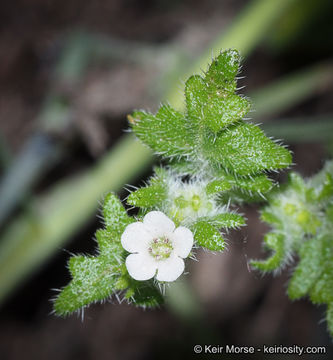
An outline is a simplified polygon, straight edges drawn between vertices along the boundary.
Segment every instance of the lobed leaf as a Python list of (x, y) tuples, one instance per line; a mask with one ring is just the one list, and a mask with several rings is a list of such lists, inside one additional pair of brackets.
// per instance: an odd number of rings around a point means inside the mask
[(95, 257), (75, 256), (70, 259), (69, 266), (73, 278), (69, 285), (64, 288), (54, 302), (54, 310), (57, 315), (62, 316), (66, 316), (93, 302), (101, 301), (110, 296), (114, 289), (117, 271), (117, 267), (114, 263), (109, 261), (106, 257)]
[(218, 136), (206, 136), (203, 148), (205, 156), (213, 166), (218, 165), (222, 166), (232, 172), (242, 175), (248, 175), (257, 173), (264, 170), (281, 169), (291, 165), (291, 154), (284, 147), (280, 146), (265, 136), (261, 129), (257, 125), (241, 122), (229, 127)]
[(120, 242), (120, 236), (128, 224), (135, 221), (129, 217), (121, 202), (114, 194), (110, 193), (105, 198), (103, 208), (103, 212), (105, 225), (105, 229), (101, 229), (96, 232), (96, 238), (99, 250), (99, 256), (73, 256), (69, 261), (68, 267), (72, 276), (72, 280), (60, 293), (54, 302), (54, 310), (57, 315), (61, 316), (65, 316), (86, 306), (94, 302), (101, 301), (107, 298), (117, 289), (116, 284), (119, 277), (122, 273), (122, 265), (124, 251)]
[(155, 115), (141, 111), (134, 112), (130, 119), (132, 123), (132, 128), (136, 135), (147, 145), (153, 149), (156, 153), (161, 154), (167, 157), (176, 157), (187, 156), (193, 152), (194, 140), (191, 132), (183, 114), (175, 110), (169, 105), (162, 105)]
[(195, 128), (196, 132), (200, 132), (200, 125), (210, 128), (212, 131), (217, 132), (223, 129), (227, 126), (240, 120), (244, 117), (249, 110), (251, 105), (248, 99), (235, 94), (236, 86), (235, 77), (238, 71), (239, 63), (239, 54), (233, 50), (229, 50), (219, 55), (211, 65), (204, 78), (198, 75), (191, 76), (186, 82), (185, 91), (187, 110), (187, 114), (191, 121), (191, 125)]

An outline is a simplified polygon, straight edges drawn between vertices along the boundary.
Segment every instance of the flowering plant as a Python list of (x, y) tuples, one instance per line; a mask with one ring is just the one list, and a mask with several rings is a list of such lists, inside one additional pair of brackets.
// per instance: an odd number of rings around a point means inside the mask
[(167, 104), (162, 105), (155, 115), (144, 111), (136, 111), (128, 117), (132, 130), (138, 138), (158, 155), (164, 158), (165, 166), (156, 168), (147, 185), (130, 193), (126, 203), (139, 209), (135, 218), (129, 216), (119, 199), (112, 192), (106, 196), (103, 207), (104, 229), (97, 230), (98, 256), (73, 256), (69, 261), (69, 269), (72, 275), (72, 280), (55, 299), (54, 308), (56, 314), (64, 316), (83, 308), (93, 302), (104, 300), (113, 294), (139, 306), (152, 307), (162, 303), (164, 298), (159, 287), (161, 283), (174, 281), (184, 272), (184, 260), (191, 252), (192, 247), (201, 247), (213, 251), (223, 251), (225, 247), (224, 233), (231, 228), (237, 228), (246, 224), (243, 216), (237, 213), (236, 205), (241, 202), (262, 199), (275, 185), (266, 172), (288, 167), (291, 163), (291, 155), (287, 149), (266, 136), (259, 127), (244, 118), (252, 106), (249, 99), (236, 93), (237, 89), (236, 77), (240, 67), (240, 54), (232, 49), (220, 53), (213, 61), (203, 76), (195, 75), (188, 79), (185, 86), (186, 111), (181, 113)]

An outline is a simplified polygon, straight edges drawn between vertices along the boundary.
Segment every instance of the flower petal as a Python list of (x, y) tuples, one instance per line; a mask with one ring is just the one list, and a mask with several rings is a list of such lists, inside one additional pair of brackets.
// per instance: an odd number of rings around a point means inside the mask
[(145, 215), (143, 222), (147, 229), (148, 230), (152, 233), (154, 237), (160, 237), (172, 233), (175, 228), (173, 221), (168, 218), (163, 212), (157, 211), (152, 211)]
[(148, 254), (140, 253), (142, 254), (133, 254), (129, 255), (126, 259), (126, 266), (130, 276), (136, 280), (141, 281), (151, 279), (155, 275), (157, 267), (156, 261)]
[(173, 242), (174, 253), (179, 256), (183, 258), (186, 258), (189, 254), (193, 246), (194, 238), (193, 239), (193, 234), (188, 228), (181, 226), (180, 225), (173, 233), (171, 237), (171, 238)]
[(154, 237), (146, 230), (145, 225), (141, 222), (136, 222), (128, 225), (123, 233), (121, 237), (121, 243), (124, 249), (132, 253), (146, 251), (148, 247), (149, 243)]
[(185, 267), (184, 262), (182, 259), (177, 256), (171, 256), (171, 257), (165, 260), (157, 262), (157, 266), (158, 270), (156, 278), (159, 281), (171, 282), (176, 280), (183, 272)]

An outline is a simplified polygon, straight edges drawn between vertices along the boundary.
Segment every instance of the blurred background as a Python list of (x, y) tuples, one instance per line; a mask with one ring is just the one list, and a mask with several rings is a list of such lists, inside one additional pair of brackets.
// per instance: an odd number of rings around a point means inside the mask
[[(70, 279), (66, 265), (71, 253), (95, 253), (94, 231), (101, 225), (97, 216), (100, 200), (111, 189), (125, 199), (124, 184), (142, 185), (151, 173), (151, 164), (159, 162), (127, 132), (126, 115), (134, 109), (156, 110), (161, 101), (169, 101), (173, 106), (182, 107), (182, 84), (189, 74), (205, 69), (212, 55), (224, 48), (234, 47), (240, 50), (244, 60), (239, 86), (254, 101), (253, 121), (261, 123), (267, 134), (283, 140), (294, 153), (294, 169), (304, 176), (312, 176), (333, 153), (333, 47), (332, 0), (205, 0), (66, 0), (14, 0), (1, 2), (0, 11), (0, 352), (0, 360), (33, 359), (130, 359), (209, 358), (214, 355), (195, 355), (193, 349), (194, 344), (245, 345), (251, 346), (274, 345), (326, 346), (327, 354), (308, 358), (332, 359), (332, 342), (326, 331), (324, 307), (315, 307), (307, 300), (292, 302), (285, 295), (286, 284), (292, 269), (286, 269), (280, 277), (263, 276), (250, 270), (247, 264), (249, 258), (264, 256), (261, 247), (262, 235), (269, 229), (258, 220), (258, 204), (240, 208), (248, 219), (248, 226), (240, 231), (229, 233), (228, 248), (223, 254), (197, 253), (198, 262), (188, 262), (189, 273), (168, 291), (168, 304), (161, 309), (144, 311), (112, 299), (86, 309), (84, 322), (75, 315), (63, 320), (51, 314), (54, 289), (64, 287)], [(287, 179), (285, 172), (275, 176), (281, 183)], [(258, 353), (251, 358), (261, 358)], [(271, 359), (282, 357), (270, 355)]]

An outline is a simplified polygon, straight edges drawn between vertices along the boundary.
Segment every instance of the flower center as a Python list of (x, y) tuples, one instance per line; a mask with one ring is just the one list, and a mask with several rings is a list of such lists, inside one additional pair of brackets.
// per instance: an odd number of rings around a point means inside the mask
[(157, 260), (163, 260), (169, 258), (173, 249), (172, 245), (170, 241), (167, 237), (163, 237), (159, 238), (156, 238), (151, 242), (149, 247), (148, 250), (151, 256), (152, 256)]

